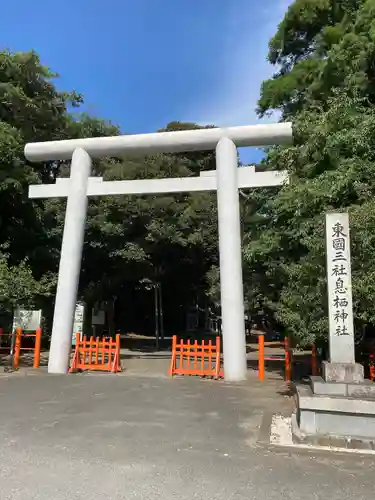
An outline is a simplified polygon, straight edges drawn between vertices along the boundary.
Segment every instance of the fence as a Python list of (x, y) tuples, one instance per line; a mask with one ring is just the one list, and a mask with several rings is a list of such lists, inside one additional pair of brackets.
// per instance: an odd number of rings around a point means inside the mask
[(120, 353), (120, 334), (117, 334), (115, 340), (104, 336), (100, 341), (100, 337), (90, 337), (89, 341), (85, 335), (82, 340), (79, 333), (77, 333), (75, 350), (71, 366), (69, 372), (72, 373), (81, 370), (89, 370), (104, 371), (114, 373), (121, 372)]
[(216, 341), (214, 344), (210, 339), (206, 344), (204, 340), (200, 343), (196, 340), (192, 344), (189, 339), (184, 343), (183, 339), (177, 341), (177, 336), (173, 336), (172, 345), (172, 356), (169, 374), (170, 376), (177, 375), (196, 375), (204, 377), (209, 377), (218, 378), (224, 376), (220, 369), (221, 364), (220, 351), (220, 337), (216, 336)]
[[(34, 333), (25, 333), (21, 328), (17, 328), (14, 332), (6, 334), (0, 328), (0, 352), (4, 354), (13, 356), (13, 369), (19, 369), (21, 355), (23, 351), (34, 351), (33, 364), (33, 368), (39, 368), (40, 364), (41, 341), (42, 331), (39, 327)], [(30, 347), (23, 347), (23, 339), (27, 338), (35, 338), (34, 345)]]
[[(288, 337), (284, 337), (284, 341), (277, 341), (265, 342), (263, 333), (258, 336), (258, 379), (264, 381), (265, 377), (265, 361), (278, 361), (276, 360), (284, 361), (285, 371), (285, 381), (292, 381), (293, 367), (294, 359), (293, 350), (290, 345), (290, 341)], [(313, 344), (311, 350), (311, 357), (307, 361), (299, 357), (298, 362), (307, 364), (311, 367), (312, 375), (317, 375), (319, 371), (317, 352), (315, 344)], [(265, 346), (279, 347), (283, 348), (284, 352), (285, 353), (268, 356), (265, 355)]]

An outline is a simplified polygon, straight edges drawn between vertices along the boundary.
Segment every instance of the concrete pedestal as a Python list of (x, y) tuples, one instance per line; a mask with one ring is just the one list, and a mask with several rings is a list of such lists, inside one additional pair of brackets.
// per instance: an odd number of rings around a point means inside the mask
[(363, 366), (356, 364), (325, 363), (323, 367), (323, 375), (327, 378), (317, 377), (310, 377), (310, 385), (297, 387), (297, 410), (292, 419), (292, 433), (294, 442), (301, 442), (327, 446), (328, 445), (348, 448), (375, 449), (375, 384), (363, 378)]
[(324, 361), (322, 364), (323, 374), (323, 379), (327, 382), (357, 383), (362, 383), (364, 380), (364, 369), (362, 365), (357, 363), (351, 363), (329, 362)]

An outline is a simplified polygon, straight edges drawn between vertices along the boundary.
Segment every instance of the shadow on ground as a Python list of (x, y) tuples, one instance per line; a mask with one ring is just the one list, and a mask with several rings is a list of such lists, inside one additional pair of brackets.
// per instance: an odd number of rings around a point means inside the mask
[[(294, 356), (292, 371), (292, 381), (298, 383), (302, 383), (306, 381), (311, 374), (311, 368), (309, 364), (309, 355), (307, 354)], [(285, 361), (282, 359), (276, 359), (265, 361), (265, 377), (269, 379), (285, 379)], [(256, 354), (256, 357), (249, 357), (248, 355), (247, 364), (248, 370), (258, 372), (258, 358)]]
[(170, 360), (171, 358), (171, 354), (169, 353), (165, 353), (158, 351), (156, 351), (150, 354), (150, 353), (138, 351), (139, 352), (121, 352), (120, 355), (120, 360), (135, 359), (133, 360), (140, 359), (155, 360), (166, 359)]
[[(22, 367), (33, 367), (34, 357), (32, 352), (29, 352), (21, 354), (19, 366)], [(0, 367), (10, 367), (12, 363), (12, 357), (8, 354), (2, 353), (0, 356)], [(48, 365), (48, 351), (42, 351), (41, 354), (39, 366), (43, 367)]]

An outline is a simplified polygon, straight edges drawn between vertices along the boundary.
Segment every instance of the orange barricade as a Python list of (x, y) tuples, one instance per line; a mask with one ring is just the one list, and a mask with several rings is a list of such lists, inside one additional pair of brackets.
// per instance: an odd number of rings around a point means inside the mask
[[(29, 333), (23, 333), (21, 328), (16, 328), (15, 346), (14, 351), (13, 366), (15, 369), (18, 368), (21, 354), (21, 351), (34, 351), (33, 368), (39, 368), (40, 361), (41, 341), (42, 331), (39, 327), (33, 334)], [(22, 347), (22, 338), (35, 338), (35, 343), (33, 347)]]
[(285, 360), (285, 380), (290, 382), (292, 379), (292, 357), (293, 353), (291, 348), (290, 347), (290, 342), (288, 337), (285, 337), (284, 340)]
[[(12, 349), (13, 339), (14, 337), (13, 362), (13, 368), (18, 370), (21, 356), (21, 351), (34, 351), (33, 368), (39, 368), (40, 362), (41, 341), (42, 331), (40, 328), (35, 331), (35, 333), (24, 333), (21, 328), (17, 328), (15, 332), (13, 338), (13, 333), (8, 334), (4, 334), (2, 329), (0, 329), (0, 336), (1, 352), (8, 354), (12, 354)], [(22, 339), (26, 338), (35, 338), (34, 346), (30, 347), (22, 347)]]
[[(307, 364), (311, 369), (311, 374), (314, 376), (319, 375), (319, 365), (318, 358), (317, 349), (315, 344), (312, 344), (311, 349), (311, 358), (307, 359), (306, 358), (296, 357), (294, 360), (292, 357), (292, 362)], [(293, 356), (293, 349), (292, 351), (291, 350)]]
[(17, 328), (16, 330), (15, 341), (14, 351), (13, 362), (13, 367), (14, 369), (18, 369), (21, 352), (22, 338), (22, 332), (21, 328)]
[(199, 345), (196, 339), (193, 344), (188, 339), (184, 344), (184, 340), (177, 341), (177, 336), (173, 336), (172, 351), (172, 356), (169, 374), (170, 376), (177, 375), (194, 375), (218, 378), (224, 376), (220, 369), (221, 360), (220, 355), (220, 336), (216, 337), (216, 342), (214, 345), (210, 339), (206, 344), (204, 340)]
[(312, 346), (311, 361), (312, 375), (315, 376), (319, 374), (318, 358), (316, 345), (314, 343)]
[(88, 341), (85, 335), (81, 341), (81, 335), (77, 332), (75, 350), (71, 366), (69, 372), (72, 373), (81, 370), (95, 370), (116, 373), (121, 371), (120, 356), (120, 334), (117, 334), (115, 340), (107, 337), (99, 338), (90, 337)]
[[(276, 360), (284, 361), (285, 365), (285, 380), (289, 382), (292, 381), (293, 354), (293, 350), (290, 346), (290, 341), (288, 337), (284, 337), (284, 342), (278, 341), (265, 342), (263, 333), (258, 336), (258, 378), (263, 381), (265, 378), (265, 361), (278, 361)], [(311, 365), (312, 375), (318, 375), (319, 371), (318, 363), (317, 350), (314, 343), (312, 346), (311, 358), (306, 362)], [(273, 355), (266, 357), (265, 354), (265, 346), (283, 347), (284, 351), (284, 354)], [(304, 360), (298, 358), (298, 362), (305, 362)]]
[(375, 382), (375, 354), (373, 353), (372, 352), (369, 356), (369, 377), (372, 382)]
[[(290, 381), (292, 376), (292, 355), (291, 350), (289, 346), (289, 338), (285, 336), (284, 342), (278, 341), (265, 342), (263, 333), (258, 336), (258, 379), (264, 381), (265, 377), (265, 361), (275, 361), (280, 360), (285, 362), (285, 380)], [(265, 356), (265, 346), (284, 347), (284, 353), (279, 355)]]

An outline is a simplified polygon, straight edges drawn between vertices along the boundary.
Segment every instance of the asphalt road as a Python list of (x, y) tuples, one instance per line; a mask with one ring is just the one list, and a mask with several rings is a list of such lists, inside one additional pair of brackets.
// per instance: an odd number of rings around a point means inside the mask
[(276, 407), (286, 409), (281, 396), (276, 396), (264, 385), (230, 386), (220, 382), (191, 379), (175, 380), (154, 378), (104, 375), (24, 376), (16, 375), (0, 379), (0, 443), (0, 500), (28, 500), (163, 499), (257, 500), (310, 499), (347, 500), (372, 498), (374, 490), (375, 467), (373, 459), (356, 455), (335, 455), (327, 453), (300, 452), (270, 447), (267, 442), (269, 417)]

